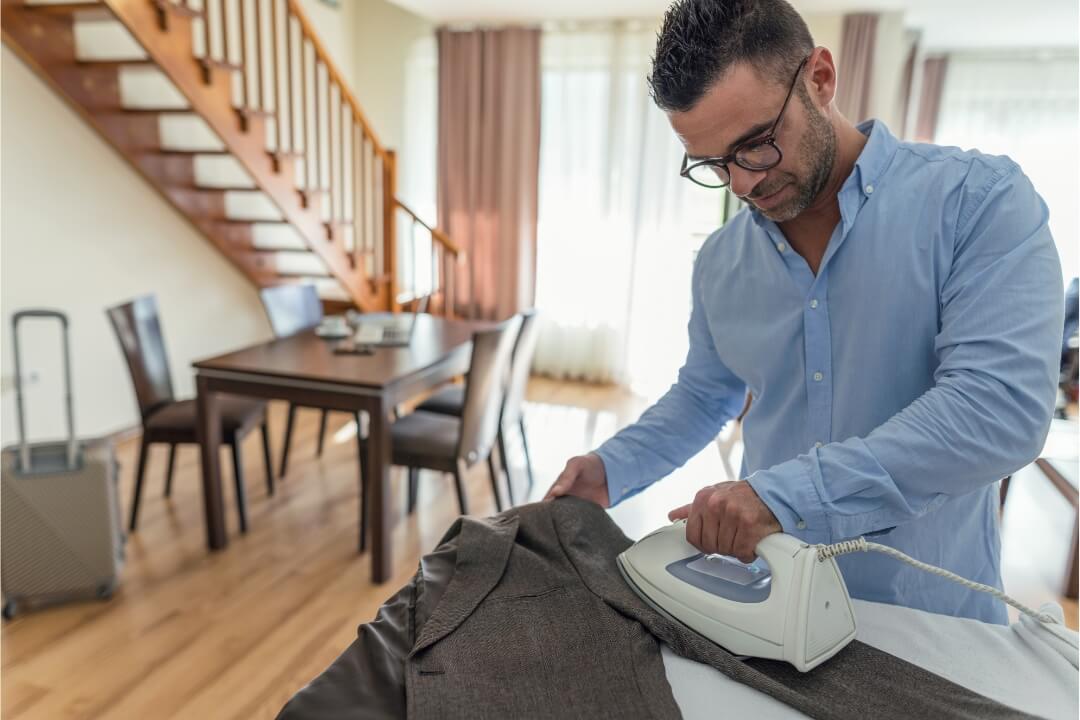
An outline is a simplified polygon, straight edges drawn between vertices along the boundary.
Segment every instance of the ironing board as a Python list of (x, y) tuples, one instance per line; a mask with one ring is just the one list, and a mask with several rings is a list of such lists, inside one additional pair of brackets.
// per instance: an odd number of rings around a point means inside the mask
[[(972, 690), (1010, 706), (1050, 719), (1075, 720), (1078, 715), (1078, 672), (1067, 659), (1020, 631), (1019, 622), (1011, 627), (992, 625), (964, 618), (955, 618), (897, 606), (854, 600), (859, 640), (911, 662)], [(725, 717), (764, 720), (807, 717), (801, 713), (747, 686), (734, 682), (711, 667), (679, 657), (665, 647), (663, 653), (667, 676), (675, 697), (686, 720), (715, 719), (717, 706), (725, 708)]]
[[(874, 602), (853, 600), (858, 625), (857, 639), (920, 666), (965, 687), (1003, 703), (1049, 719), (1077, 720), (1078, 714), (1078, 671), (1067, 659), (1020, 629), (1019, 623), (1007, 627)], [(664, 660), (669, 682), (686, 720), (715, 719), (718, 706), (724, 708), (724, 717), (763, 720), (806, 716), (763, 694), (727, 678), (713, 668), (679, 657), (664, 647)], [(681, 504), (701, 486), (700, 477), (718, 477), (711, 453), (701, 453), (680, 471), (608, 512), (628, 537), (635, 540), (667, 522), (666, 511)]]

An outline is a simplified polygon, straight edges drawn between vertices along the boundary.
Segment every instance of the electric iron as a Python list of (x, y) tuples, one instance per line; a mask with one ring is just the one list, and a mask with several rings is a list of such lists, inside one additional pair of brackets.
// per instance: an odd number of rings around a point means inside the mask
[(617, 556), (619, 570), (632, 589), (653, 608), (673, 621), (683, 624), (736, 655), (787, 661), (803, 673), (833, 657), (856, 636), (855, 614), (835, 556), (857, 552), (878, 552), (974, 590), (990, 594), (1042, 623), (1049, 631), (1075, 645), (1075, 640), (1054, 615), (1032, 609), (994, 587), (971, 581), (953, 573), (917, 560), (893, 548), (859, 538), (826, 545), (809, 545), (789, 535), (777, 533), (760, 540), (755, 552), (767, 567), (758, 562), (747, 565), (727, 556), (703, 554), (685, 540), (685, 519), (651, 533)]
[(734, 654), (786, 661), (805, 673), (833, 656), (855, 637), (856, 627), (854, 611), (835, 558), (819, 559), (818, 549), (786, 534), (770, 534), (759, 543), (755, 551), (767, 567), (758, 562), (748, 565), (721, 555), (704, 555), (685, 540), (685, 519), (651, 533), (617, 556), (618, 567), (632, 589), (658, 612), (694, 630)]

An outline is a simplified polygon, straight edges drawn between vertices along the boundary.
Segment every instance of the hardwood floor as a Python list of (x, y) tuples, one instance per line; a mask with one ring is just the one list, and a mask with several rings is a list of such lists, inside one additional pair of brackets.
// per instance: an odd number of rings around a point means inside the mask
[[(2, 716), (7, 720), (41, 718), (272, 718), (291, 694), (322, 670), (355, 636), (357, 625), (372, 618), (380, 604), (410, 578), (422, 553), (432, 549), (457, 514), (451, 480), (423, 472), (417, 513), (405, 518), (405, 472), (395, 469), (394, 495), (400, 518), (393, 532), (395, 568), (392, 580), (381, 587), (370, 584), (368, 556), (356, 554), (357, 478), (356, 445), (348, 415), (332, 414), (324, 457), (314, 458), (318, 412), (299, 412), (289, 473), (272, 498), (267, 497), (257, 436), (244, 446), (250, 525), (249, 534), (239, 537), (230, 480), (226, 479), (226, 508), (232, 542), (226, 552), (209, 555), (204, 551), (197, 449), (180, 449), (172, 499), (162, 497), (167, 450), (155, 448), (150, 461), (138, 532), (130, 537), (122, 585), (112, 601), (80, 603), (28, 613), (4, 625), (2, 632)], [(537, 480), (529, 499), (541, 496), (569, 456), (589, 449), (636, 416), (644, 402), (623, 391), (536, 379), (530, 387), (527, 421)], [(1008, 589), (1031, 602), (1056, 598), (1059, 566), (1019, 575), (1025, 585), (1013, 585), (1006, 570)], [(482, 468), (468, 479), (467, 489), (474, 513), (494, 512), (489, 482)], [(136, 442), (119, 445), (125, 510), (130, 499)], [(708, 448), (685, 469), (691, 473), (721, 472), (715, 449)], [(271, 419), (274, 459), (279, 460), (285, 406), (273, 406)], [(526, 496), (517, 438), (510, 438), (517, 500)], [(1012, 559), (1010, 526), (1028, 535), (1031, 529), (1007, 514), (1005, 525), (1006, 560)], [(1015, 484), (1009, 512), (1024, 513), (1025, 502), (1012, 503), (1035, 481)], [(1037, 564), (1022, 556), (1019, 561), (1028, 571)], [(1076, 603), (1066, 610), (1076, 628)]]

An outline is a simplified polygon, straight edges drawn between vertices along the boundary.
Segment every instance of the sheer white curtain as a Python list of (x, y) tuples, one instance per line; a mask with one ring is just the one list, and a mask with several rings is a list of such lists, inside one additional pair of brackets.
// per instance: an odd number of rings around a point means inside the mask
[(1047, 203), (1050, 213), (1049, 225), (1061, 256), (1064, 277), (1069, 278), (1078, 273), (1078, 236), (1077, 200), (1080, 196), (1078, 181), (1078, 53), (1073, 50), (1059, 53), (979, 55), (950, 54), (934, 142), (1009, 156), (1019, 164)]
[(652, 104), (645, 81), (655, 41), (655, 29), (640, 23), (546, 28), (542, 46), (542, 105), (538, 232), (537, 305), (541, 314), (541, 330), (533, 371), (557, 377), (626, 384), (646, 395), (656, 394), (671, 383), (687, 349), (686, 327), (690, 306), (690, 278), (694, 255), (709, 232), (719, 225), (725, 192), (700, 188), (677, 175), (683, 152), (663, 113)]

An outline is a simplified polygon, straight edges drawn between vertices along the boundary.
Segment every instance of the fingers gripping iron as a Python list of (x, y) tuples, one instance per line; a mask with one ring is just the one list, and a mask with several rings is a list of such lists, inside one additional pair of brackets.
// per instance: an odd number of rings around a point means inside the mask
[(817, 549), (787, 534), (770, 534), (759, 543), (755, 551), (768, 567), (757, 564), (747, 566), (722, 556), (705, 556), (685, 540), (685, 520), (652, 532), (617, 557), (619, 569), (636, 593), (662, 614), (688, 627), (735, 654), (786, 661), (805, 673), (833, 656), (855, 637), (856, 626), (853, 608), (842, 577), (833, 557), (821, 558)]

